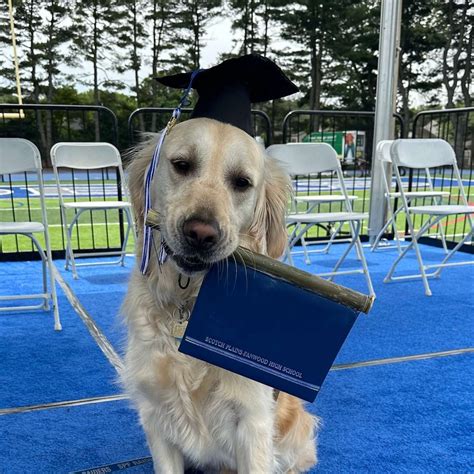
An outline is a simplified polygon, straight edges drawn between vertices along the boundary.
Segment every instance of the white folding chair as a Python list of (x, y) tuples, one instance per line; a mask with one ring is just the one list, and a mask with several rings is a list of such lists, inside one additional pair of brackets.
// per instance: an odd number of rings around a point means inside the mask
[[(426, 295), (430, 296), (432, 293), (427, 278), (439, 277), (441, 270), (446, 267), (474, 264), (472, 260), (463, 262), (447, 263), (457, 251), (473, 234), (473, 221), (471, 216), (474, 212), (474, 207), (469, 206), (457, 165), (454, 151), (446, 141), (439, 139), (402, 139), (394, 141), (390, 149), (395, 174), (400, 190), (402, 205), (406, 214), (407, 221), (412, 241), (397, 257), (383, 282), (422, 278)], [(441, 204), (422, 206), (409, 206), (409, 201), (403, 188), (399, 168), (402, 167), (420, 169), (443, 167), (452, 167), (459, 191), (459, 200), (461, 204)], [(471, 229), (467, 233), (453, 249), (447, 253), (441, 263), (430, 265), (424, 265), (418, 243), (418, 239), (432, 227), (436, 225), (445, 217), (460, 214), (465, 215)], [(420, 274), (408, 275), (393, 277), (394, 272), (398, 264), (411, 248), (415, 248)], [(422, 224), (420, 229), (415, 231), (412, 218), (413, 215), (427, 215), (428, 219)], [(431, 273), (426, 272), (430, 269), (437, 269)]]
[[(385, 166), (382, 175), (388, 217), (386, 222), (380, 231), (371, 247), (371, 251), (375, 251), (379, 246), (385, 232), (388, 228), (392, 227), (397, 248), (400, 254), (402, 250), (401, 241), (396, 223), (397, 217), (404, 209), (403, 205), (395, 209), (395, 200), (401, 199), (401, 191), (396, 192), (391, 190), (392, 178), (392, 174), (386, 175)], [(432, 204), (440, 204), (443, 198), (449, 197), (450, 193), (445, 191), (435, 191), (429, 168), (424, 169), (426, 180), (429, 189), (422, 191), (406, 191), (404, 192), (408, 205), (417, 200), (422, 200), (431, 199)], [(390, 148), (395, 140), (382, 140), (377, 144), (376, 151), (376, 159), (380, 160), (383, 164), (392, 165), (392, 160), (390, 154)], [(442, 243), (446, 253), (448, 252), (444, 232), (442, 226), (438, 226)], [(394, 245), (382, 245), (382, 249), (394, 248)]]
[[(351, 202), (345, 186), (344, 179), (340, 162), (335, 151), (330, 145), (323, 143), (291, 143), (283, 145), (273, 145), (267, 148), (268, 155), (276, 159), (286, 170), (291, 176), (316, 174), (326, 172), (335, 172), (341, 194), (327, 196), (332, 202), (341, 201), (345, 210), (339, 212), (291, 212), (287, 217), (287, 226), (295, 226), (289, 237), (287, 257), (292, 265), (291, 249), (301, 240), (311, 227), (316, 225), (327, 224), (335, 225), (335, 232), (331, 238), (333, 242), (345, 223), (348, 223), (351, 235), (349, 244), (339, 259), (331, 272), (319, 273), (317, 275), (328, 277), (332, 280), (337, 275), (360, 273), (364, 274), (370, 294), (375, 295), (359, 235), (363, 220), (367, 218), (367, 214), (353, 212)], [(338, 270), (354, 245), (361, 263), (362, 269), (340, 271)], [(321, 195), (321, 200), (316, 202), (312, 209), (314, 211), (316, 205), (320, 205), (325, 199)]]
[[(54, 145), (51, 150), (51, 158), (57, 185), (63, 226), (66, 239), (66, 261), (65, 268), (68, 269), (70, 263), (74, 279), (78, 277), (76, 267), (85, 266), (119, 264), (123, 266), (126, 253), (126, 248), (130, 232), (133, 227), (133, 221), (131, 213), (131, 205), (128, 201), (128, 195), (125, 183), (120, 153), (114, 146), (108, 143), (95, 142), (73, 143), (60, 142)], [(102, 251), (83, 253), (75, 255), (72, 246), (72, 232), (82, 213), (96, 211), (114, 210), (123, 210), (127, 220), (127, 226), (122, 246), (120, 251)], [(79, 170), (94, 170), (108, 168), (117, 168), (123, 188), (124, 200), (70, 201), (65, 201), (58, 168), (67, 168)], [(76, 263), (74, 259), (79, 257), (110, 256), (118, 256), (118, 260), (102, 262), (82, 263)], [(67, 213), (71, 208), (75, 213), (70, 224), (68, 224)]]
[[(50, 301), (52, 306), (54, 317), (54, 330), (62, 330), (59, 314), (52, 258), (48, 228), (42, 173), (41, 157), (38, 148), (30, 141), (19, 138), (0, 138), (0, 174), (11, 174), (27, 172), (35, 172), (37, 181), (39, 193), (38, 197), (41, 210), (41, 222), (0, 222), (0, 235), (21, 235), (30, 239), (38, 251), (42, 261), (42, 275), (43, 293), (24, 295), (1, 296), (0, 301), (31, 300), (43, 300), (40, 304), (1, 307), (0, 311), (26, 311), (39, 309), (50, 310)], [(43, 249), (35, 234), (44, 234), (46, 253)], [(48, 292), (48, 272), (50, 288)]]
[[(295, 213), (299, 212), (299, 208), (298, 204), (305, 204), (306, 208), (305, 213), (313, 213), (317, 211), (322, 204), (338, 204), (343, 205), (345, 200), (344, 196), (340, 194), (320, 194), (316, 195), (306, 194), (299, 194), (298, 189), (298, 183), (297, 179), (298, 175), (290, 171), (291, 177), (296, 179), (292, 195), (291, 212)], [(310, 254), (328, 253), (332, 244), (339, 233), (344, 223), (338, 223), (334, 229), (329, 228), (330, 236), (323, 248), (309, 250), (310, 246), (302, 234), (300, 241), (303, 251), (292, 251), (292, 255), (304, 254), (305, 263), (311, 265)], [(279, 154), (281, 145), (274, 145), (269, 148), (269, 154)], [(348, 198), (351, 202), (357, 200), (357, 196), (348, 194)], [(313, 146), (319, 144), (315, 143), (303, 144)], [(287, 151), (282, 151), (283, 155), (287, 155)], [(301, 224), (295, 224), (296, 228)], [(280, 150), (286, 150), (284, 147)], [(341, 242), (345, 239), (339, 239)]]

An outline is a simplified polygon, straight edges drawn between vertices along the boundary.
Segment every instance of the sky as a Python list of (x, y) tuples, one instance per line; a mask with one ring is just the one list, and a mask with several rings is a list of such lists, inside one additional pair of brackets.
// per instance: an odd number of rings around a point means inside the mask
[[(213, 66), (217, 63), (220, 54), (232, 51), (234, 48), (233, 40), (236, 36), (232, 30), (231, 25), (231, 18), (227, 17), (216, 17), (208, 27), (204, 40), (205, 45), (202, 51), (201, 67), (206, 68)], [(131, 86), (134, 84), (134, 74), (132, 70), (121, 74), (108, 68), (107, 72), (100, 71), (100, 80), (110, 79), (111, 80), (117, 80)], [(92, 74), (92, 68), (90, 64), (85, 63), (81, 69), (71, 69), (67, 72), (74, 71), (81, 73)], [(85, 90), (89, 88), (87, 85), (78, 85), (78, 90)], [(146, 66), (147, 72), (142, 72), (141, 79), (151, 70), (149, 65)], [(144, 48), (149, 51), (151, 48)]]
[[(213, 19), (209, 25), (204, 40), (204, 45), (202, 52), (201, 65), (206, 68), (216, 64), (220, 55), (231, 51), (236, 52), (238, 45), (234, 41), (238, 34), (233, 31), (231, 26), (232, 22), (230, 15), (224, 14)], [(63, 65), (63, 72), (75, 76), (85, 82), (76, 84), (78, 91), (90, 90), (92, 78), (92, 65), (86, 62), (75, 68)], [(134, 83), (134, 76), (131, 70), (124, 73), (119, 73), (112, 68), (111, 65), (105, 65), (105, 68), (101, 68), (99, 72), (99, 81), (116, 81), (131, 87)], [(420, 94), (411, 94), (411, 105), (416, 107), (426, 103), (426, 98)], [(142, 80), (150, 71), (150, 64), (147, 63), (140, 74)], [(149, 47), (144, 47), (144, 56), (149, 59), (151, 55), (151, 51)], [(444, 90), (439, 90), (441, 95), (445, 94)]]

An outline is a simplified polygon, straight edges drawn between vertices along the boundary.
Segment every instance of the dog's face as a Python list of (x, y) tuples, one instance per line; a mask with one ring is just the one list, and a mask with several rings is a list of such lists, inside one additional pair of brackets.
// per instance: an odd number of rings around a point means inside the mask
[(177, 125), (166, 139), (161, 153), (159, 166), (153, 184), (153, 205), (161, 214), (161, 228), (162, 236), (171, 251), (172, 260), (187, 274), (206, 269), (209, 264), (225, 258), (235, 250), (243, 234), (247, 233), (251, 224), (264, 181), (264, 155), (255, 140), (237, 128), (210, 119), (194, 119)]
[[(210, 264), (228, 257), (240, 244), (277, 258), (282, 254), (286, 240), (284, 215), (287, 203), (288, 177), (265, 156), (264, 151), (256, 141), (238, 128), (211, 119), (199, 118), (189, 120), (175, 126), (166, 138), (161, 151), (159, 164), (152, 185), (152, 207), (159, 213), (161, 234), (168, 248), (172, 260), (181, 271), (189, 275), (205, 270)], [(130, 167), (132, 200), (136, 211), (142, 212), (143, 165), (138, 162), (151, 159), (151, 153), (143, 148), (144, 160), (133, 161)]]

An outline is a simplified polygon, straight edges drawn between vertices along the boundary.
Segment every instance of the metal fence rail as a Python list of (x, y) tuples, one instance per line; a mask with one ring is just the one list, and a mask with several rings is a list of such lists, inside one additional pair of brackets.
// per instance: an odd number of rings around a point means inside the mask
[[(141, 135), (148, 132), (158, 132), (164, 128), (168, 122), (174, 109), (172, 108), (160, 108), (148, 107), (135, 110), (129, 117), (128, 122), (129, 143), (131, 147), (141, 139)], [(260, 137), (264, 142), (266, 147), (272, 143), (273, 136), (271, 122), (269, 117), (265, 112), (258, 110), (251, 110), (254, 137)], [(189, 116), (192, 110), (191, 108), (184, 108), (182, 111), (181, 120), (186, 120)]]
[[(49, 153), (51, 146), (60, 141), (103, 141), (118, 145), (118, 127), (117, 118), (113, 111), (105, 107), (88, 105), (28, 104), (20, 105), (0, 104), (0, 137), (15, 137), (28, 139), (38, 146), (42, 157), (53, 257), (63, 257), (65, 244), (56, 186), (50, 167)], [(120, 250), (124, 236), (124, 225), (122, 211), (96, 211), (87, 215), (76, 229), (74, 243), (75, 251), (81, 253)], [(4, 222), (13, 221), (34, 221), (39, 219), (39, 202), (37, 198), (38, 187), (34, 177), (24, 173), (20, 175), (0, 175), (0, 220)], [(64, 194), (75, 200), (95, 200), (122, 199), (122, 188), (119, 175), (114, 171), (103, 169), (92, 172), (68, 170), (61, 173)], [(0, 260), (25, 259), (37, 258), (37, 254), (26, 240), (11, 236), (4, 236), (0, 241)]]
[[(0, 137), (19, 137), (29, 139), (37, 145), (42, 155), (46, 185), (49, 223), (51, 228), (54, 257), (63, 257), (65, 240), (62, 229), (56, 187), (50, 170), (49, 151), (52, 145), (60, 141), (105, 141), (117, 146), (119, 142), (117, 117), (112, 110), (102, 106), (86, 105), (28, 104), (22, 105), (0, 104)], [(282, 133), (283, 142), (327, 142), (335, 148), (341, 159), (349, 192), (358, 196), (354, 207), (356, 211), (367, 212), (369, 208), (370, 180), (373, 146), (374, 112), (315, 110), (296, 110), (288, 113), (283, 122)], [(411, 136), (418, 138), (444, 138), (455, 148), (467, 195), (473, 200), (474, 107), (449, 110), (424, 111), (414, 117)], [(121, 212), (104, 210), (103, 214), (93, 213), (77, 230), (75, 236), (75, 250), (81, 252), (118, 250), (123, 242), (124, 224)], [(28, 173), (20, 176), (0, 176), (0, 221), (36, 220), (39, 211), (36, 197), (37, 185)], [(121, 198), (121, 184), (118, 174), (105, 169), (94, 173), (65, 172), (61, 178), (67, 183), (67, 192), (72, 198), (89, 200)], [(130, 145), (136, 144), (142, 133), (159, 131), (164, 128), (172, 112), (172, 108), (142, 108), (134, 111), (128, 118), (128, 140)], [(298, 177), (296, 184), (299, 194), (322, 194), (335, 192), (336, 181), (332, 175)], [(37, 255), (29, 245), (15, 238), (4, 237), (0, 241), (0, 260), (33, 258)], [(261, 137), (267, 146), (272, 143), (273, 133), (269, 117), (262, 111), (252, 110), (254, 134)], [(453, 204), (459, 199), (459, 193), (453, 187), (450, 171), (442, 170), (434, 177), (437, 189), (450, 191)], [(466, 230), (466, 220), (456, 219), (445, 223), (445, 232), (450, 243), (455, 243)], [(415, 173), (406, 178), (409, 189), (424, 189), (426, 183)], [(324, 227), (311, 232), (310, 238), (327, 239), (332, 229)], [(396, 137), (406, 136), (406, 130), (400, 116), (395, 114)], [(341, 205), (329, 204), (321, 211), (338, 211)], [(186, 119), (192, 109), (184, 109), (182, 119)], [(429, 243), (437, 243), (435, 228)], [(362, 229), (362, 238), (367, 235), (367, 226)]]
[[(467, 198), (471, 204), (474, 200), (474, 181), (473, 177), (474, 167), (474, 107), (428, 111), (419, 112), (414, 118), (412, 129), (412, 138), (440, 138), (449, 142), (455, 151)], [(448, 246), (454, 246), (468, 230), (468, 222), (464, 216), (455, 216), (445, 220), (443, 224)], [(453, 178), (451, 169), (442, 168), (433, 173), (435, 189), (450, 192), (450, 202), (458, 205), (460, 197), (459, 190), (453, 187)], [(408, 184), (409, 191), (423, 190), (427, 187), (427, 183), (419, 172), (410, 173)], [(426, 243), (440, 245), (437, 228), (431, 228), (429, 237), (422, 240)], [(415, 216), (414, 224), (416, 228), (420, 227), (426, 218), (422, 216)], [(474, 251), (471, 241), (471, 245), (464, 245), (463, 251)]]
[[(342, 162), (348, 192), (358, 197), (353, 206), (357, 212), (368, 212), (370, 201), (370, 181), (373, 147), (373, 136), (375, 112), (363, 111), (300, 110), (288, 112), (283, 122), (282, 133), (283, 143), (296, 142), (324, 142), (330, 144), (336, 151)], [(337, 191), (335, 187), (337, 182), (332, 175), (319, 175), (297, 177), (295, 184), (298, 193), (311, 194), (327, 194)], [(331, 228), (320, 226), (305, 238), (325, 240), (330, 236)], [(402, 117), (395, 113), (396, 137), (403, 137), (405, 132)], [(342, 210), (343, 203), (334, 204), (329, 204), (322, 210), (331, 212)], [(360, 236), (365, 240), (367, 236), (367, 223), (363, 224)]]

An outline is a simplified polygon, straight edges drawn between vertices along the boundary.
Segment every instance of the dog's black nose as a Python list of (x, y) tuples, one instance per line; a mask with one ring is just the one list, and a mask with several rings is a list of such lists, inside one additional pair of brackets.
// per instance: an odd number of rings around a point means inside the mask
[(200, 250), (208, 250), (217, 243), (219, 236), (219, 229), (217, 223), (213, 222), (206, 222), (195, 217), (184, 222), (183, 227), (183, 233), (188, 244), (193, 247)]

